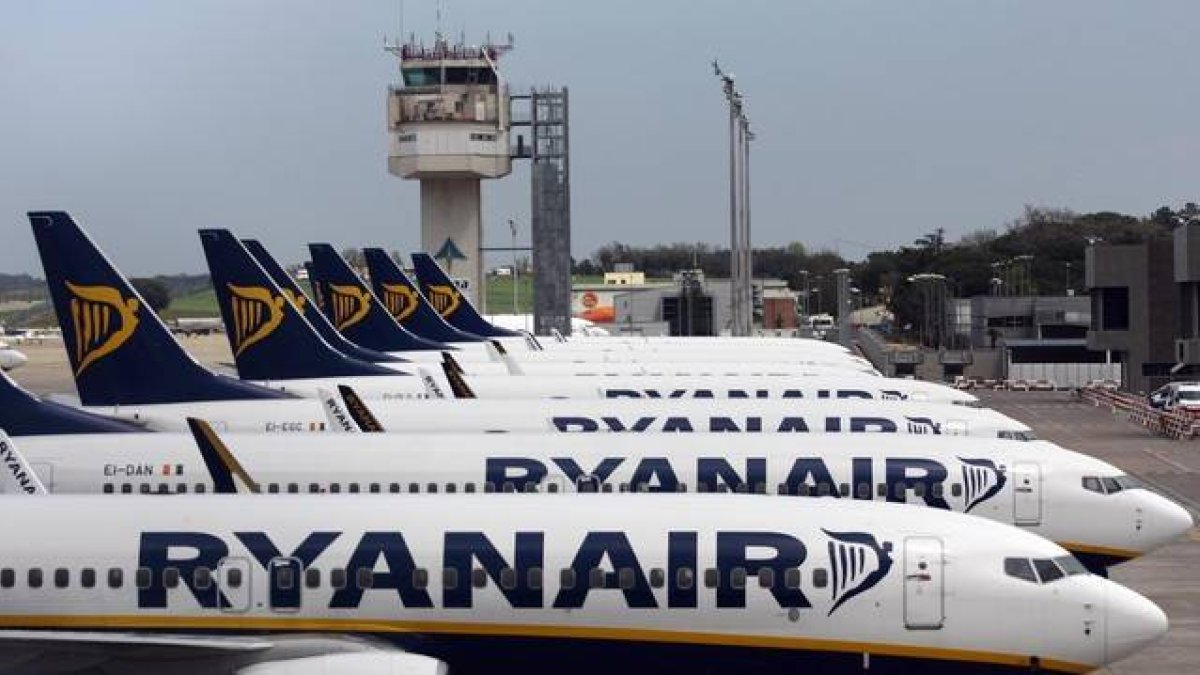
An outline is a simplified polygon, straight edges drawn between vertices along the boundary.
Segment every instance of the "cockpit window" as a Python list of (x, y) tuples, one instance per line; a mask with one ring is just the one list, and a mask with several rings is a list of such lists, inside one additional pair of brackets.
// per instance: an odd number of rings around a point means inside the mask
[(1038, 440), (1036, 434), (1031, 430), (1000, 430), (997, 434), (997, 438), (1008, 440), (1025, 441), (1025, 442)]
[(1006, 558), (1004, 562), (1005, 573), (1009, 576), (1034, 583), (1039, 583), (1028, 558)]
[(1032, 561), (1042, 583), (1049, 583), (1063, 577), (1064, 573), (1052, 559), (1035, 559)]
[(1068, 555), (1052, 559), (1068, 576), (1084, 574), (1089, 574), (1087, 568), (1076, 558), (1072, 555)]
[(1103, 494), (1113, 494), (1125, 490), (1145, 488), (1144, 484), (1138, 479), (1128, 475), (1106, 477), (1086, 476), (1082, 478), (1082, 485), (1084, 489)]

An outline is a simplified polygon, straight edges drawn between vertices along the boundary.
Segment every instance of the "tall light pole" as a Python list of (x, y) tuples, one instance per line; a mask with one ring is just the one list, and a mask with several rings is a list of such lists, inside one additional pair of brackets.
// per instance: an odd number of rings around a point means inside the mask
[(512, 274), (511, 276), (513, 288), (513, 315), (519, 315), (519, 307), (518, 298), (519, 294), (517, 260), (517, 224), (514, 219), (510, 218), (507, 221), (510, 228), (512, 239)]
[(744, 99), (736, 88), (734, 74), (723, 71), (715, 59), (712, 63), (715, 74), (721, 82), (729, 107), (729, 134), (730, 252), (730, 293), (732, 313), (731, 333), (738, 336), (748, 336), (752, 327), (751, 257), (749, 223), (749, 175), (748, 171), (749, 153), (748, 143), (753, 137), (744, 109)]

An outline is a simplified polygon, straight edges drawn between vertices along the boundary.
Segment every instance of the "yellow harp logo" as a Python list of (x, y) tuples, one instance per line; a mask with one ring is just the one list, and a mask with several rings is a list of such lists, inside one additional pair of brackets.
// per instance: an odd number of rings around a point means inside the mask
[(429, 300), (432, 305), (439, 313), (443, 318), (451, 316), (459, 306), (461, 301), (461, 295), (459, 291), (455, 286), (442, 284), (438, 285), (432, 284), (427, 286), (427, 295)]
[(278, 328), (284, 319), (283, 306), (285, 301), (283, 297), (274, 295), (265, 287), (241, 286), (226, 284), (229, 291), (233, 321), (231, 337), (234, 345), (234, 357), (239, 356), (250, 346), (266, 338)]
[(383, 291), (383, 301), (390, 314), (398, 321), (402, 322), (409, 318), (416, 310), (418, 306), (418, 297), (414, 290), (403, 284), (385, 284), (381, 284)]
[(70, 310), (75, 347), (76, 378), (92, 364), (113, 352), (129, 339), (138, 325), (137, 313), (140, 305), (138, 298), (124, 298), (116, 288), (105, 286), (79, 286), (68, 281), (64, 283), (71, 295)]
[(328, 287), (330, 292), (330, 299), (334, 312), (334, 323), (337, 330), (342, 331), (362, 321), (367, 315), (370, 309), (370, 292), (353, 285), (340, 285), (329, 283)]

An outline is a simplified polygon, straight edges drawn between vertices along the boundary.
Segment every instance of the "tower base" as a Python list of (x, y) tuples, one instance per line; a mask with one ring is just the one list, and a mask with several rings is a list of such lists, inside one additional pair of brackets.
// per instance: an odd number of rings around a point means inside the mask
[(476, 307), (480, 306), (479, 300), (483, 292), (483, 272), (481, 250), (481, 180), (469, 178), (443, 179), (423, 177), (420, 181), (421, 217), (421, 244), (423, 249), (439, 261), (452, 278), (466, 280), (467, 286), (463, 291)]

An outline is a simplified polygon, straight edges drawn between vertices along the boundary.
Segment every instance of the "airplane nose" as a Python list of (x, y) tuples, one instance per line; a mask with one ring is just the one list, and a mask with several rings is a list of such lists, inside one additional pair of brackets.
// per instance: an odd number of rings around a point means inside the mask
[(1185, 508), (1166, 498), (1153, 493), (1148, 494), (1154, 500), (1145, 511), (1147, 517), (1144, 529), (1146, 552), (1170, 543), (1187, 533), (1195, 524), (1191, 515)]
[(1168, 620), (1164, 612), (1156, 605), (1145, 597), (1114, 582), (1108, 582), (1106, 616), (1106, 663), (1112, 663), (1123, 659), (1156, 642), (1164, 636), (1168, 629)]

